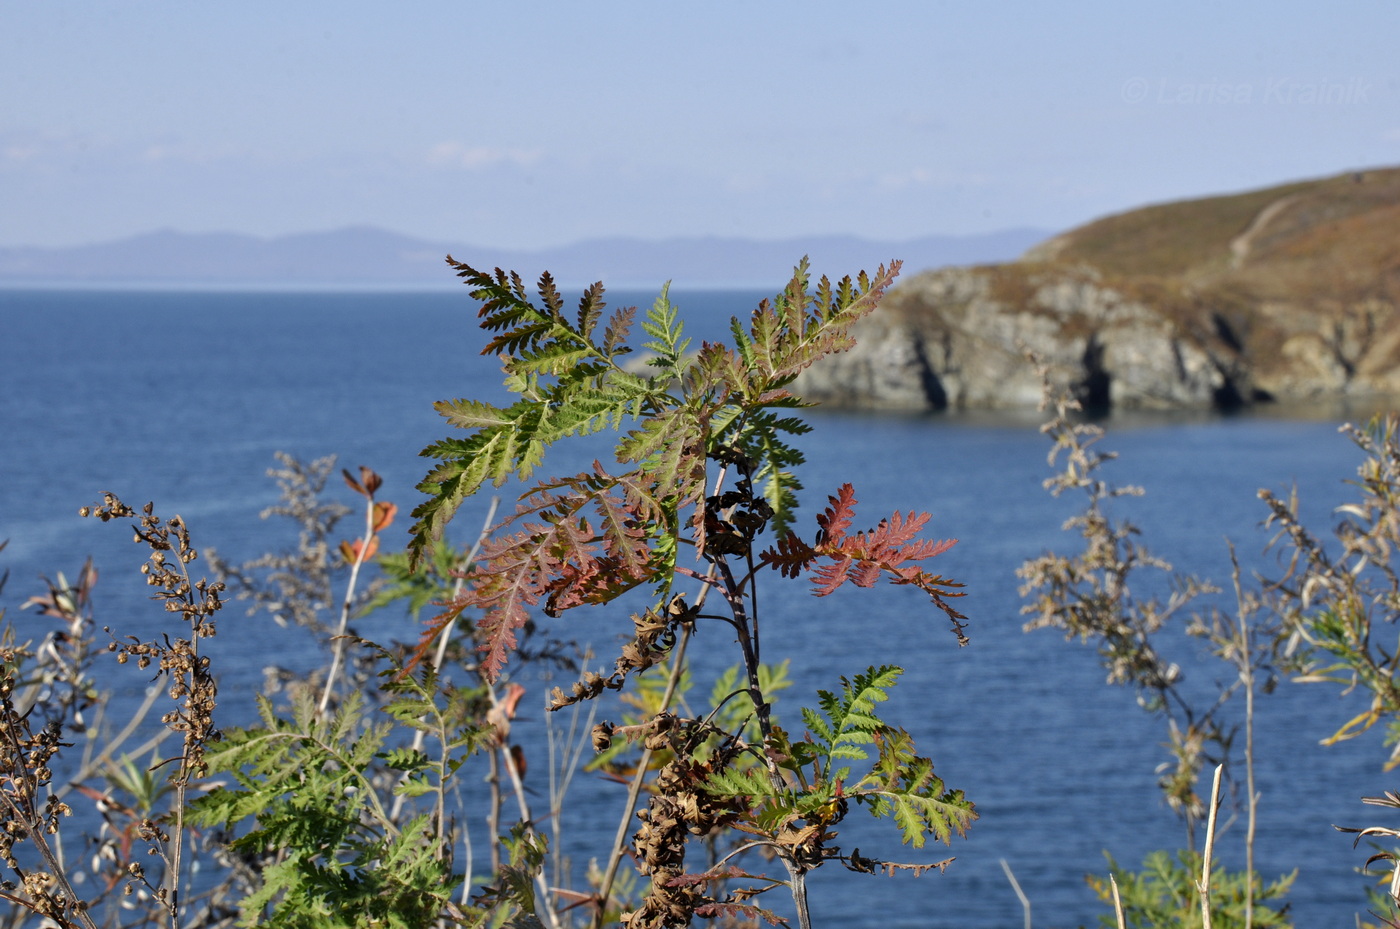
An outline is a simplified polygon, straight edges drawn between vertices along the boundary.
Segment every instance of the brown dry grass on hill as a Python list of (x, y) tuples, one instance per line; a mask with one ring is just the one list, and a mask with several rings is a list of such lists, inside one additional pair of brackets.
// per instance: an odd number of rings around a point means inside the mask
[(1150, 206), (1100, 219), (1056, 237), (1028, 253), (1028, 260), (1049, 260), (1059, 264), (1090, 264), (1110, 276), (1178, 277), (1204, 286), (1237, 275), (1252, 284), (1267, 284), (1270, 268), (1304, 262), (1313, 272), (1320, 264), (1347, 278), (1372, 279), (1400, 266), (1400, 169), (1376, 169), (1236, 194)]

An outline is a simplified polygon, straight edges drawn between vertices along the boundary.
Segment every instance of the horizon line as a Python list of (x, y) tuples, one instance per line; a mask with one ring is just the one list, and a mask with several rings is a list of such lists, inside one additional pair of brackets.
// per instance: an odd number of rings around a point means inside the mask
[(236, 238), (270, 244), (284, 240), (356, 233), (375, 233), (432, 245), (447, 244), (514, 252), (538, 253), (596, 243), (619, 242), (660, 245), (689, 241), (729, 241), (771, 245), (826, 239), (853, 240), (874, 245), (901, 245), (931, 239), (966, 240), (1016, 233), (1057, 234), (1058, 230), (1033, 224), (1010, 225), (982, 232), (932, 232), (899, 238), (875, 238), (861, 233), (817, 232), (768, 237), (713, 233), (681, 233), (652, 237), (634, 233), (612, 233), (547, 245), (489, 245), (479, 242), (455, 241), (451, 242), (366, 223), (353, 223), (341, 226), (305, 231), (267, 234), (229, 230), (191, 231), (165, 226), (108, 238), (63, 245), (43, 244), (0, 244), (0, 250), (36, 250), (55, 251), (107, 246), (145, 238), (168, 236), (187, 238)]

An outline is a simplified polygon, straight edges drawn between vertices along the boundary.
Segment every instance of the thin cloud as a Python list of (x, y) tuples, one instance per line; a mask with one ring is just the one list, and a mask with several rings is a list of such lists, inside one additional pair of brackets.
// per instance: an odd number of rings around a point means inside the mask
[(0, 160), (7, 162), (20, 164), (33, 161), (42, 156), (43, 151), (40, 146), (33, 144), (8, 144), (0, 147)]
[(526, 166), (537, 163), (543, 156), (539, 149), (525, 149), (484, 146), (472, 146), (456, 141), (444, 141), (432, 146), (427, 152), (426, 159), (430, 165), (471, 171), (487, 169), (505, 165)]

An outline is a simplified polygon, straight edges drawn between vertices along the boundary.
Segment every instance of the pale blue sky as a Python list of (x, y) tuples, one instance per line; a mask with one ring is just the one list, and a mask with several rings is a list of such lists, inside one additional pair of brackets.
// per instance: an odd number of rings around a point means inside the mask
[(73, 245), (166, 228), (275, 235), (369, 224), (433, 240), (537, 248), (600, 236), (740, 235), (764, 238), (847, 232), (887, 240), (1028, 226), (1059, 229), (1135, 205), (1400, 162), (1400, 4), (1387, 0), (1328, 5), (1317, 2), (842, 2), (764, 3), (328, 2), (0, 1), (0, 245)]

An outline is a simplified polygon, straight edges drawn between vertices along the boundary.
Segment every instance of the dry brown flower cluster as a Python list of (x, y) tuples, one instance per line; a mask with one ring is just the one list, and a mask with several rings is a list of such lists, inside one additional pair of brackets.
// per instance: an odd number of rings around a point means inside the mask
[(149, 586), (157, 589), (151, 598), (163, 604), (165, 612), (178, 615), (189, 625), (190, 637), (143, 641), (131, 635), (108, 644), (120, 664), (133, 660), (142, 669), (155, 665), (165, 678), (168, 695), (177, 705), (160, 718), (163, 724), (182, 738), (181, 754), (171, 760), (179, 764), (169, 782), (175, 794), (170, 830), (148, 818), (141, 820), (137, 834), (163, 862), (165, 876), (158, 886), (150, 882), (140, 865), (130, 870), (133, 883), (127, 885), (128, 893), (139, 880), (175, 921), (180, 911), (179, 890), (185, 846), (185, 794), (194, 780), (207, 774), (206, 748), (221, 738), (214, 721), (217, 688), (208, 657), (200, 654), (199, 642), (216, 634), (213, 617), (222, 607), (223, 583), (192, 579), (188, 566), (199, 558), (184, 520), (178, 515), (162, 521), (149, 502), (139, 513), (108, 492), (100, 506), (80, 508), (80, 515), (106, 521), (127, 518), (135, 519), (134, 542), (147, 546), (152, 552), (140, 569)]
[(700, 747), (719, 733), (701, 720), (679, 718), (662, 712), (643, 725), (643, 745), (650, 751), (670, 750), (670, 758), (656, 773), (648, 806), (636, 814), (642, 825), (632, 837), (640, 874), (650, 878), (651, 888), (639, 908), (623, 916), (623, 924), (630, 929), (653, 929), (688, 926), (698, 908), (715, 903), (696, 882), (684, 881), (687, 838), (691, 836), (706, 836), (733, 822), (745, 805), (734, 798), (723, 798), (703, 789), (709, 776), (733, 763), (743, 750), (742, 742), (729, 736), (702, 753)]

